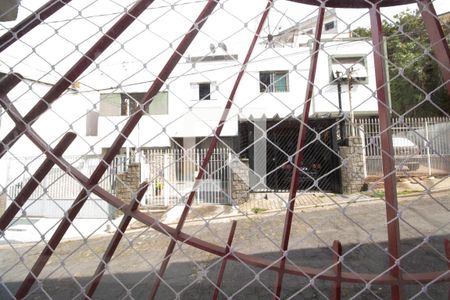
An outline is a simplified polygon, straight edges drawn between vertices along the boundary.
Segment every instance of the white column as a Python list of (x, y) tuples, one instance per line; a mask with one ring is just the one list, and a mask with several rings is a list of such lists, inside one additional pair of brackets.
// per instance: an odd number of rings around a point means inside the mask
[(254, 140), (253, 155), (253, 166), (254, 172), (251, 171), (250, 184), (253, 189), (267, 189), (266, 183), (267, 165), (267, 134), (267, 121), (264, 115), (262, 118), (254, 121), (253, 142)]

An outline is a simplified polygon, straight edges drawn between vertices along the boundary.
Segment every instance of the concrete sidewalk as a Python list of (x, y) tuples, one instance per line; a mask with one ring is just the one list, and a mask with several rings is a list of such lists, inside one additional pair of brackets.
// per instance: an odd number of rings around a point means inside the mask
[[(297, 194), (295, 206), (296, 209), (307, 208), (321, 207), (333, 205), (339, 205), (347, 203), (373, 201), (384, 197), (384, 189), (382, 179), (368, 184), (368, 191), (352, 194), (341, 194), (327, 193), (315, 191), (308, 192), (300, 191)], [(440, 192), (446, 190), (450, 190), (450, 177), (437, 178), (433, 177), (414, 177), (410, 178), (399, 178), (397, 185), (397, 189), (398, 197), (417, 195), (423, 194), (426, 188), (433, 192)], [(289, 193), (259, 192), (261, 193), (252, 193), (249, 201), (239, 206), (239, 210), (247, 212), (260, 212), (278, 210), (286, 208), (287, 202), (289, 197)]]
[[(22, 217), (14, 220), (4, 233), (4, 237), (0, 238), (0, 244), (17, 243), (23, 243), (38, 242), (43, 240), (47, 241), (52, 236), (60, 222), (60, 218), (30, 218)], [(72, 225), (64, 236), (64, 240), (75, 240), (106, 235), (108, 235), (110, 230), (116, 228), (120, 221), (120, 218), (115, 220), (101, 219), (75, 219)]]

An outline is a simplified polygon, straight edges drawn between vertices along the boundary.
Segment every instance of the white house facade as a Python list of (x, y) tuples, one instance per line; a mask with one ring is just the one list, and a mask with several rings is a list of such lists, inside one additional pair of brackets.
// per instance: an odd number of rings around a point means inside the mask
[[(305, 30), (287, 30), (276, 37), (276, 43), (267, 41), (267, 37), (261, 38), (247, 66), (222, 132), (220, 146), (227, 147), (239, 158), (248, 159), (251, 170), (250, 189), (284, 189), (285, 183), (278, 181), (280, 169), (279, 163), (286, 160), (285, 154), (293, 153), (298, 125), (298, 117), (302, 114), (307, 86), (313, 39), (305, 24)], [(124, 144), (122, 154), (135, 162), (145, 151), (168, 149), (205, 149), (209, 144), (209, 139), (220, 120), (246, 53), (246, 47), (239, 43), (219, 43), (208, 36), (200, 36), (198, 40), (187, 52), (151, 103), (138, 125)], [(113, 60), (119, 63), (106, 65), (86, 74), (49, 107), (48, 111), (32, 126), (49, 144), (55, 145), (65, 132), (72, 131), (77, 134), (77, 138), (64, 155), (89, 157), (100, 156), (109, 148), (130, 116), (141, 108), (139, 102), (152, 83), (168, 56), (163, 55), (147, 63), (134, 63), (125, 56), (121, 58), (116, 55)], [(310, 117), (323, 127), (340, 120), (361, 115), (376, 115), (377, 102), (374, 96), (375, 80), (371, 41), (352, 38), (345, 34), (337, 34), (338, 21), (333, 11), (326, 20), (335, 27), (328, 26), (321, 44)], [(36, 76), (34, 70), (22, 66), (18, 70), (25, 79), (7, 95), (24, 115), (55, 84), (46, 77)], [(1, 164), (11, 160), (23, 165), (41, 153), (29, 140), (23, 138), (10, 149)], [(0, 136), (5, 136), (15, 125), (3, 110), (0, 122)], [(22, 175), (15, 173), (13, 166), (2, 166), (9, 171), (0, 179), (3, 188)], [(11, 72), (11, 64), (1, 64), (0, 71), (5, 74)], [(281, 133), (269, 128), (279, 122)], [(140, 170), (145, 178), (151, 176), (144, 170)], [(18, 173), (23, 172), (22, 168), (16, 168)], [(276, 182), (272, 184), (270, 175)]]

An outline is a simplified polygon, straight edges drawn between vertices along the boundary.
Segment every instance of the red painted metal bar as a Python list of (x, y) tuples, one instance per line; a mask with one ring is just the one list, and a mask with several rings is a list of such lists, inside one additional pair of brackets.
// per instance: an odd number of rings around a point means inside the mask
[(342, 264), (340, 260), (340, 258), (342, 255), (342, 246), (340, 242), (335, 240), (333, 243), (333, 252), (334, 250), (333, 258), (333, 262), (336, 264), (334, 269), (335, 269), (336, 278), (334, 282), (334, 287), (333, 287), (331, 299), (334, 300), (340, 300), (341, 298), (341, 294), (342, 272)]
[[(449, 270), (450, 268), (450, 240), (445, 240), (444, 245), (447, 259), (447, 263)], [(448, 295), (448, 299), (450, 299), (450, 286), (449, 288)]]
[(219, 295), (219, 291), (221, 287), (223, 281), (223, 277), (228, 260), (228, 256), (231, 250), (231, 246), (234, 238), (237, 222), (233, 220), (229, 235), (225, 249), (225, 255), (223, 258), (219, 272), (217, 281), (216, 286), (212, 300), (217, 300)]
[(319, 53), (324, 19), (325, 7), (321, 6), (318, 13), (318, 18), (315, 30), (315, 38), (313, 47), (309, 74), (302, 119), (300, 123), (299, 134), (296, 149), (296, 153), (294, 161), (295, 166), (294, 166), (290, 184), (289, 203), (286, 213), (281, 244), (280, 248), (282, 252), (282, 256), (280, 262), (280, 269), (276, 277), (274, 299), (279, 299), (281, 294), (284, 272), (284, 267), (286, 263), (286, 258), (285, 254), (288, 248), (292, 224), (293, 215), (295, 207), (295, 200), (300, 178), (300, 169), (303, 158), (303, 149), (306, 140), (307, 126), (309, 119), (309, 114), (313, 93)]
[[(64, 158), (56, 158), (51, 151), (46, 151), (49, 147), (31, 128), (26, 134), (38, 148), (59, 167), (76, 180), (86, 189), (90, 190), (95, 194), (125, 214), (129, 213), (135, 219), (162, 233), (183, 243), (218, 256), (225, 256), (226, 254), (223, 247), (197, 238), (182, 232), (177, 233), (176, 229), (164, 224), (144, 213), (138, 210), (131, 212), (127, 209), (127, 205), (121, 200), (97, 185), (90, 185), (89, 180), (86, 176), (77, 169), (72, 167)], [(398, 284), (398, 279), (389, 274), (372, 274), (364, 273), (342, 272), (342, 282), (357, 283), (371, 282), (373, 284)], [(312, 268), (307, 266), (299, 266), (286, 264), (285, 273), (300, 276), (307, 276), (330, 281), (335, 281), (337, 275), (332, 271), (328, 271), (324, 272), (323, 269)], [(407, 273), (403, 275), (402, 282), (408, 284), (436, 282), (450, 281), (450, 274), (447, 270), (438, 272), (418, 273)], [(258, 268), (267, 269), (278, 272), (280, 268), (280, 263), (274, 263), (270, 260), (264, 259), (254, 255), (249, 255), (235, 251), (229, 254), (229, 259), (236, 260)], [(13, 120), (22, 126), (24, 123), (20, 119), (17, 111), (7, 98), (2, 98), (10, 107), (9, 113)]]
[(416, 1), (414, 0), (288, 0), (288, 1), (305, 4), (319, 6), (324, 2), (326, 7), (335, 8), (370, 8), (373, 4), (377, 4), (383, 7), (392, 6), (403, 5), (413, 3)]
[[(10, 223), (32, 194), (55, 164), (52, 159), (46, 158), (37, 170), (23, 187), (19, 193), (11, 204), (6, 210), (0, 218), (0, 231), (4, 231)], [(60, 157), (67, 149), (76, 137), (76, 133), (66, 133), (61, 140), (52, 151), (55, 157)]]
[(416, 3), (418, 3), (419, 8), (434, 51), (433, 54), (439, 62), (438, 64), (441, 71), (442, 76), (447, 88), (447, 91), (450, 95), (450, 52), (447, 40), (444, 33), (440, 22), (432, 1), (428, 0), (420, 0)]
[(73, 0), (51, 0), (49, 1), (27, 17), (0, 37), (0, 53), (18, 40), (49, 17), (62, 8)]
[[(273, 0), (268, 0), (267, 5), (259, 23), (251, 44), (248, 50), (242, 66), (239, 72), (221, 117), (213, 135), (212, 139), (195, 180), (193, 188), (188, 197), (176, 228), (176, 232), (181, 232), (198, 188), (204, 175), (205, 170), (216, 146), (234, 100), (234, 98), (254, 49), (269, 13), (270, 9), (273, 4)], [(171, 240), (156, 278), (153, 287), (152, 292), (148, 298), (152, 300), (155, 298), (163, 276), (167, 267), (176, 244), (176, 240)]]
[(380, 14), (379, 7), (375, 6), (369, 10), (370, 14), (372, 33), (372, 38), (374, 53), (374, 59), (376, 79), (379, 121), (380, 119), (380, 135), (382, 155), (383, 175), (385, 195), (387, 224), (389, 261), (389, 266), (391, 267), (390, 274), (394, 277), (399, 279), (398, 284), (391, 285), (391, 297), (396, 300), (401, 298), (401, 271), (397, 261), (400, 249), (400, 237), (399, 220), (397, 216), (398, 208), (395, 166), (391, 127), (390, 122), (389, 104), (386, 98), (386, 81), (384, 63), (385, 54), (383, 44), (383, 32)]
[(130, 213), (135, 211), (138, 207), (148, 188), (148, 183), (144, 181), (139, 187), (137, 191), (136, 197), (133, 198), (131, 203), (127, 207), (128, 213), (125, 213), (121, 221), (104, 254), (94, 274), (90, 284), (87, 290), (85, 299), (91, 299), (100, 282), (105, 270), (106, 266), (110, 261), (120, 242), (128, 226), (132, 219)]
[[(26, 296), (37, 278), (59, 244), (62, 238), (85, 203), (88, 197), (88, 194), (85, 189), (80, 192), (71, 207), (67, 212), (67, 216), (63, 218), (54, 233), (36, 261), (31, 270), (19, 288), (16, 294), (16, 299), (21, 299)], [(163, 84), (180, 60), (189, 46), (192, 42), (218, 2), (210, 0), (200, 14), (196, 22), (184, 37), (166, 64), (141, 101), (146, 105), (150, 104), (153, 98), (159, 91)], [(114, 158), (119, 152), (123, 144), (136, 126), (144, 112), (139, 110), (129, 118), (118, 136), (97, 167), (92, 174), (85, 186), (90, 191), (99, 181), (108, 168)], [(17, 123), (20, 131), (28, 135), (32, 135), (30, 130), (26, 128), (27, 121), (24, 116), (21, 124)]]
[[(50, 104), (57, 100), (68, 87), (95, 61), (97, 57), (101, 55), (136, 19), (154, 0), (140, 0), (115, 23), (89, 50), (75, 63), (69, 71), (64, 74), (61, 78), (24, 117), (24, 121), (29, 124), (33, 124), (48, 108)], [(0, 144), (0, 158), (5, 154), (7, 149), (12, 147), (17, 140), (21, 137), (24, 132), (19, 130), (18, 128), (14, 128), (5, 136)]]
[[(181, 232), (177, 233), (176, 229), (164, 224), (142, 212), (138, 211), (130, 212), (124, 202), (97, 185), (91, 185), (88, 178), (78, 170), (74, 168), (63, 158), (55, 157), (51, 151), (46, 150), (50, 148), (31, 128), (26, 133), (32, 142), (50, 159), (63, 170), (81, 184), (86, 189), (90, 190), (95, 194), (125, 214), (129, 213), (132, 217), (141, 222), (168, 236), (186, 244), (218, 256), (225, 256), (226, 254), (222, 246), (216, 245)], [(379, 275), (381, 274), (354, 273), (342, 272), (342, 282), (359, 283), (370, 282), (374, 284), (398, 284), (398, 279), (389, 274)], [(402, 283), (410, 284), (434, 282), (450, 281), (450, 275), (447, 270), (440, 272), (417, 273), (413, 274), (409, 273), (404, 274)], [(281, 264), (252, 255), (249, 255), (236, 251), (229, 254), (229, 259), (236, 260), (259, 268), (268, 269), (278, 272)], [(308, 276), (331, 281), (335, 281), (337, 275), (331, 271), (324, 272), (320, 269), (313, 268), (306, 266), (297, 266), (286, 264), (285, 273), (300, 276)], [(24, 122), (20, 120), (19, 114), (13, 105), (9, 102), (9, 99), (0, 97), (10, 108), (8, 112), (15, 122), (21, 126), (24, 126)]]
[(4, 77), (0, 80), (0, 95), (2, 96), (6, 96), (8, 92), (12, 90), (15, 86), (21, 82), (23, 78), (20, 74), (16, 73), (10, 73)]

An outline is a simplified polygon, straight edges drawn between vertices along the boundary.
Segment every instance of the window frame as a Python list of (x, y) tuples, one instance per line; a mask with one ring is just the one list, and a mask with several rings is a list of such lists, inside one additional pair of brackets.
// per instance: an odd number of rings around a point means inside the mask
[[(332, 30), (336, 28), (336, 23), (333, 19), (333, 21), (330, 21), (324, 24), (324, 31), (328, 31)], [(329, 28), (326, 27), (330, 25), (331, 25), (333, 26)]]
[[(259, 71), (259, 79), (260, 93), (286, 93), (290, 91), (289, 78), (289, 71), (285, 70), (270, 70), (268, 71)], [(284, 89), (278, 89), (276, 82), (280, 81), (280, 79), (276, 79), (276, 75), (281, 75), (280, 78), (284, 78)], [(262, 80), (262, 76), (266, 76), (268, 75), (269, 80), (268, 84), (264, 83)]]
[[(199, 101), (213, 100), (212, 99), (212, 95), (211, 82), (200, 82), (202, 83), (198, 83), (198, 97)], [(202, 93), (202, 87), (206, 88), (207, 86), (207, 91)]]
[[(139, 100), (146, 94), (143, 92), (132, 92), (126, 93), (123, 92), (119, 93), (107, 93), (101, 94), (100, 98), (100, 102), (99, 115), (107, 117), (122, 116), (129, 116), (136, 112), (140, 107)], [(167, 115), (169, 112), (168, 93), (167, 91), (163, 91), (158, 93), (155, 97), (160, 95), (165, 94), (166, 101), (167, 103), (165, 104), (166, 108), (164, 112), (152, 113), (150, 110), (152, 104), (145, 106), (145, 112), (150, 115)], [(102, 109), (102, 101), (107, 101), (108, 98), (112, 99), (112, 101), (119, 100), (115, 109), (107, 108)], [(114, 100), (115, 97), (119, 98)]]
[[(216, 100), (215, 94), (216, 86), (216, 82), (209, 81), (209, 82), (205, 81), (202, 81), (198, 82), (192, 82), (190, 83), (191, 91), (191, 97), (192, 101), (212, 101)], [(201, 89), (201, 85), (205, 85), (204, 86), (208, 85), (209, 87), (209, 93), (205, 94), (202, 98)]]

